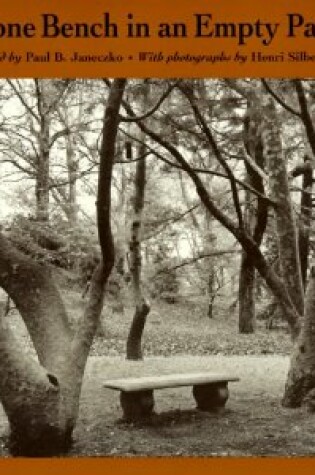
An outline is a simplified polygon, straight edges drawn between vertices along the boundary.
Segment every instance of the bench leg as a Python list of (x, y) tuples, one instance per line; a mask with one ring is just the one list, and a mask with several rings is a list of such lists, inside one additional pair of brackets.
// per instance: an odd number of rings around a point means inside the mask
[(142, 391), (129, 392), (121, 391), (120, 398), (121, 406), (123, 410), (124, 420), (130, 422), (142, 420), (150, 417), (153, 413), (154, 403), (153, 390), (144, 390)]
[(193, 386), (193, 394), (195, 399), (197, 403), (197, 409), (204, 411), (215, 411), (219, 409), (224, 407), (227, 400), (229, 396), (229, 390), (228, 392), (227, 382), (221, 382), (219, 383), (214, 383), (198, 385)]

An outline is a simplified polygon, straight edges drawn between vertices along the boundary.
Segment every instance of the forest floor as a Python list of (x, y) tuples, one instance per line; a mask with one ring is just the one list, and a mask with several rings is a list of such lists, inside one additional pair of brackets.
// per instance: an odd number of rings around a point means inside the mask
[[(214, 319), (208, 319), (202, 305), (186, 302), (179, 305), (158, 304), (154, 306), (149, 316), (144, 336), (144, 362), (132, 362), (124, 360), (125, 343), (132, 312), (128, 311), (123, 315), (104, 309), (105, 316), (88, 361), (82, 394), (79, 419), (74, 434), (74, 443), (68, 455), (72, 457), (83, 456), (248, 456), (314, 456), (315, 416), (304, 409), (287, 409), (280, 406), (288, 367), (291, 344), (289, 334), (281, 323), (275, 330), (267, 331), (261, 321), (255, 335), (238, 335), (236, 314), (222, 304), (216, 309)], [(228, 373), (240, 377), (240, 382), (230, 383), (230, 397), (223, 413), (207, 413), (196, 410), (190, 387), (155, 391), (155, 416), (145, 423), (128, 424), (121, 420), (122, 413), (119, 402), (119, 393), (103, 387), (106, 379), (137, 375), (155, 375), (205, 370)], [(83, 308), (75, 293), (67, 293), (67, 300), (73, 319)], [(0, 455), (8, 456), (5, 446), (6, 418), (1, 409), (0, 414)], [(12, 324), (16, 331), (28, 343), (19, 320), (13, 314)]]

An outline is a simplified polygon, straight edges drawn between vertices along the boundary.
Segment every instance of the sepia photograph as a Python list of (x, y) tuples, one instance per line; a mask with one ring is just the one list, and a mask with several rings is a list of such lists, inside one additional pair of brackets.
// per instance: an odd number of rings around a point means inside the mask
[(174, 78), (4, 78), (0, 80), (0, 404), (0, 456), (4, 458), (25, 457), (302, 457), (314, 455), (315, 365), (315, 236), (312, 222), (315, 140), (315, 79), (306, 78), (177, 78), (173, 67)]

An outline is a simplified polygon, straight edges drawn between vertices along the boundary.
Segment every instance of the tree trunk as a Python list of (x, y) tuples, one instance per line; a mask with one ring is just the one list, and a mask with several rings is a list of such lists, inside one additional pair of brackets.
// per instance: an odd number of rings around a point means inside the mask
[(213, 268), (209, 270), (208, 283), (208, 300), (209, 298), (208, 305), (208, 310), (207, 315), (209, 319), (213, 319), (213, 310), (215, 298), (215, 273)]
[[(255, 288), (256, 274), (255, 267), (250, 254), (242, 250), (241, 265), (239, 275), (239, 290), (238, 294), (239, 304), (239, 333), (249, 334), (255, 332), (256, 322), (255, 297)], [(249, 234), (252, 234), (253, 222), (255, 218), (254, 215), (253, 205), (251, 202), (251, 198), (248, 192), (246, 190), (246, 199), (244, 215), (244, 224)]]
[(303, 320), (301, 331), (295, 346), (287, 379), (283, 401), (283, 405), (287, 407), (298, 407), (305, 403), (313, 412), (315, 409), (315, 267), (313, 267), (310, 274), (310, 278), (306, 294), (305, 305), (305, 314)]
[(303, 176), (302, 185), (300, 211), (300, 217), (298, 241), (299, 245), (299, 251), (301, 266), (301, 271), (304, 289), (306, 288), (307, 275), (310, 246), (310, 231), (312, 219), (312, 200), (313, 170), (312, 162), (308, 155), (305, 155), (303, 165), (298, 165), (291, 173), (292, 177)]
[[(299, 337), (296, 343), (291, 362), (286, 384), (283, 400), (283, 405), (289, 407), (298, 407), (305, 403), (312, 412), (315, 410), (315, 269), (313, 265), (310, 274), (310, 279), (307, 289), (305, 300), (305, 312)], [(301, 200), (302, 211), (306, 222), (306, 235), (300, 235), (300, 253), (302, 260), (302, 272), (304, 272), (304, 280), (306, 278), (309, 238), (308, 234), (311, 221), (311, 195), (310, 193), (312, 185), (312, 161), (307, 157), (305, 157), (303, 179), (303, 190)], [(300, 80), (293, 80), (295, 86), (300, 107), (302, 121), (305, 127), (306, 132), (311, 149), (314, 155), (315, 149), (315, 132), (312, 114), (310, 114), (302, 83)], [(298, 176), (294, 172), (292, 176)]]
[(126, 356), (128, 360), (135, 360), (135, 361), (143, 359), (142, 344), (142, 337), (146, 321), (147, 315), (149, 314), (150, 308), (147, 302), (144, 300), (137, 303), (136, 309), (133, 318), (129, 332), (127, 340), (127, 347)]
[(0, 322), (0, 399), (9, 420), (11, 449), (14, 454), (28, 456), (41, 456), (56, 455), (67, 449), (71, 441), (72, 432), (78, 416), (79, 400), (86, 362), (98, 324), (103, 304), (105, 285), (114, 263), (114, 249), (110, 223), (111, 185), (112, 170), (115, 154), (115, 145), (119, 119), (119, 110), (126, 79), (115, 79), (110, 90), (105, 112), (103, 130), (103, 140), (100, 153), (100, 163), (97, 208), (99, 239), (102, 251), (103, 261), (94, 273), (91, 284), (90, 299), (84, 314), (79, 321), (75, 334), (71, 331), (64, 305), (48, 271), (19, 252), (0, 233), (0, 285), (14, 302), (24, 321), (31, 337), (38, 357), (38, 362), (24, 352), (23, 348), (6, 325), (4, 318)]
[(304, 291), (302, 282), (301, 269), (298, 249), (297, 232), (297, 227), (295, 222), (288, 181), (288, 175), (282, 149), (280, 137), (280, 127), (273, 102), (269, 100), (265, 108), (265, 119), (264, 128), (262, 135), (264, 146), (264, 152), (266, 159), (269, 172), (269, 184), (272, 197), (277, 203), (275, 214), (276, 225), (279, 247), (280, 269), (281, 275), (285, 284), (291, 300), (295, 307), (299, 315), (303, 315), (304, 307)]
[[(142, 294), (141, 281), (141, 239), (142, 217), (144, 202), (146, 167), (145, 160), (142, 159), (137, 162), (136, 169), (135, 186), (134, 209), (134, 216), (131, 228), (130, 255), (130, 267), (133, 289), (134, 299), (136, 307), (135, 312), (128, 336), (127, 341), (127, 349), (126, 353), (127, 359), (134, 360), (139, 360), (143, 358), (141, 344), (142, 336), (147, 316), (150, 310), (150, 306)], [(139, 148), (139, 156), (143, 156), (145, 148), (145, 144), (141, 144)]]
[(249, 255), (243, 252), (242, 256), (240, 273), (239, 292), (239, 333), (249, 334), (250, 333), (254, 333), (256, 325), (255, 310), (255, 268)]
[(26, 354), (9, 329), (1, 321), (0, 338), (0, 398), (9, 420), (11, 431), (11, 448), (13, 452), (28, 455), (37, 455), (50, 454), (56, 450), (57, 453), (70, 442), (72, 431), (76, 417), (70, 409), (72, 402), (68, 395), (68, 381), (64, 377), (71, 359), (70, 349), (72, 336), (64, 307), (58, 292), (49, 275), (44, 269), (19, 253), (1, 235), (0, 240), (0, 283), (15, 303), (26, 325), (38, 356), (39, 364)]
[[(256, 325), (255, 296), (256, 284), (256, 271), (254, 263), (250, 253), (247, 253), (243, 248), (239, 281), (239, 333), (254, 333)], [(244, 143), (246, 151), (260, 169), (264, 171), (265, 163), (261, 134), (261, 115), (257, 108), (257, 104), (253, 103), (248, 108), (247, 115), (244, 121)], [(264, 201), (260, 198), (252, 197), (248, 190), (245, 191), (246, 195), (244, 217), (244, 224), (248, 233), (252, 236), (257, 245), (260, 246), (267, 225), (268, 215), (268, 207)], [(261, 175), (250, 164), (245, 161), (247, 175), (246, 180), (252, 187), (264, 195), (264, 184)]]
[(45, 115), (41, 119), (39, 138), (39, 150), (36, 174), (36, 219), (39, 221), (49, 221), (49, 194), (50, 156), (50, 146), (49, 141), (50, 139), (49, 120)]
[(67, 136), (66, 138), (67, 142), (66, 146), (67, 162), (67, 166), (69, 186), (68, 196), (67, 211), (67, 215), (69, 222), (71, 226), (76, 226), (78, 217), (77, 189), (77, 176), (79, 163), (76, 159), (71, 140), (71, 137)]
[(35, 195), (36, 197), (36, 219), (39, 221), (49, 221), (49, 190), (50, 168), (50, 122), (49, 89), (49, 84), (43, 80), (34, 79), (35, 86), (39, 125), (38, 140), (38, 149), (36, 173)]
[[(135, 187), (135, 193), (133, 202), (134, 214), (131, 226), (130, 255), (130, 268), (133, 288), (134, 300), (136, 307), (135, 312), (127, 340), (126, 355), (127, 359), (134, 360), (139, 360), (143, 358), (141, 343), (143, 332), (145, 325), (147, 316), (150, 310), (150, 306), (143, 295), (141, 284), (141, 242), (142, 220), (144, 204), (146, 177), (146, 163), (143, 157), (146, 150), (144, 139), (144, 134), (141, 134), (141, 142), (139, 146), (139, 159), (136, 164)], [(148, 87), (145, 83), (144, 99), (147, 99), (148, 93)]]
[(0, 398), (9, 420), (11, 431), (11, 449), (14, 454), (40, 456), (56, 454), (67, 448), (71, 441), (72, 431), (77, 419), (81, 386), (87, 357), (98, 323), (103, 304), (104, 286), (110, 271), (110, 266), (105, 266), (104, 270), (98, 270), (91, 286), (90, 300), (84, 315), (79, 323), (75, 336), (70, 329), (62, 300), (49, 274), (41, 267), (15, 250), (1, 236), (0, 259), (0, 283), (15, 303), (26, 325), (38, 356), (39, 364), (25, 352), (10, 330), (5, 325), (2, 318), (0, 329)]

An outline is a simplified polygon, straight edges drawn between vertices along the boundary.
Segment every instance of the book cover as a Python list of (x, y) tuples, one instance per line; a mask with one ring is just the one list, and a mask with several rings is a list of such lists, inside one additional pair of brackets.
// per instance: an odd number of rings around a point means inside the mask
[(0, 375), (0, 465), (4, 473), (104, 473), (207, 473), (211, 470), (230, 473), (313, 471), (314, 353), (314, 287), (312, 207), (315, 142), (315, 10), (312, 1), (279, 1), (274, 4), (222, 1), (171, 2), (135, 0), (128, 5), (121, 1), (92, 1), (87, 5), (70, 0), (64, 5), (52, 0), (24, 2), (0, 2), (0, 104), (1, 224), (0, 247)]

